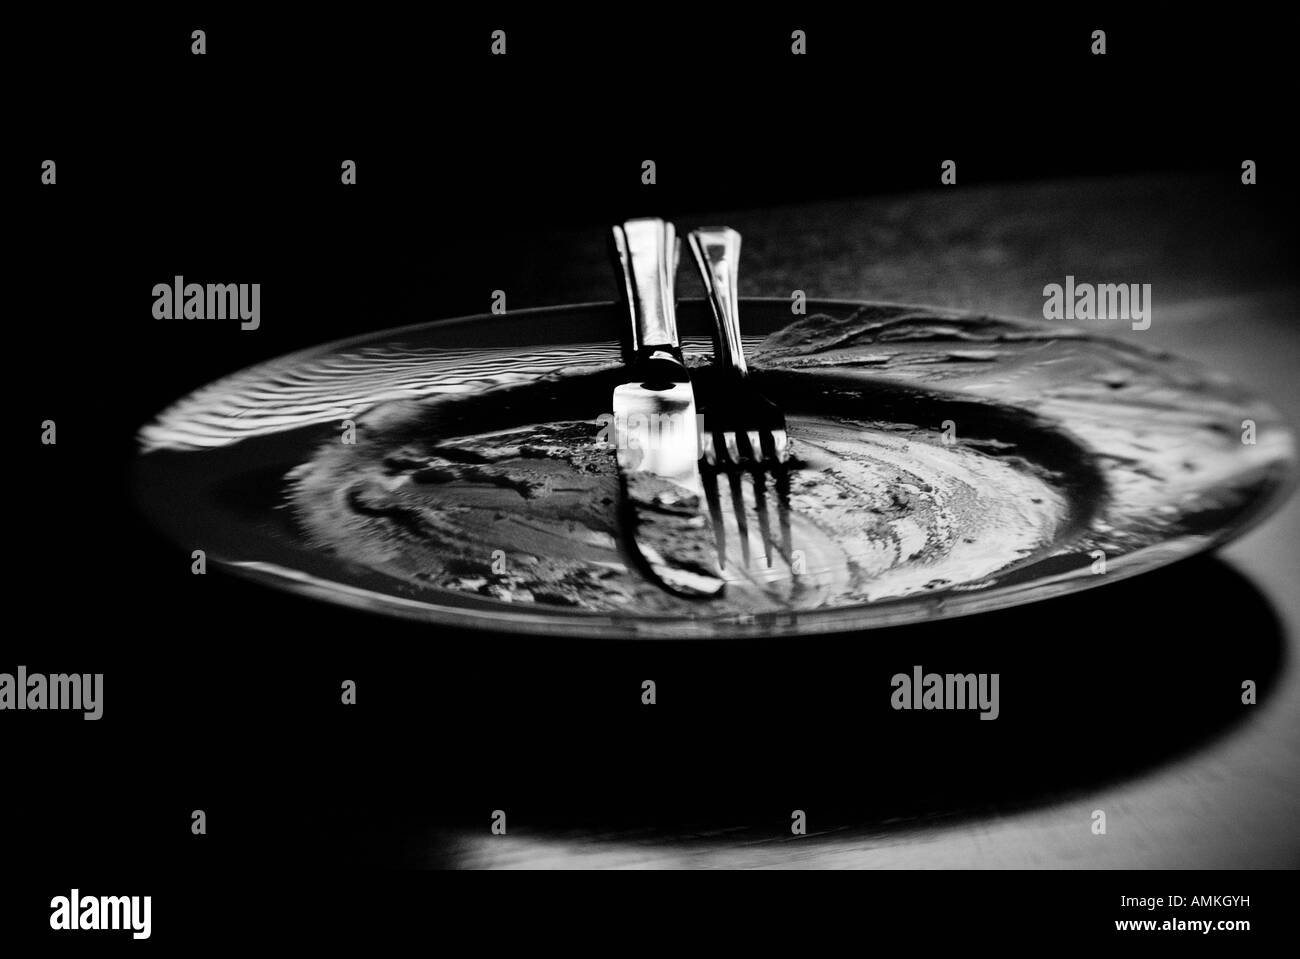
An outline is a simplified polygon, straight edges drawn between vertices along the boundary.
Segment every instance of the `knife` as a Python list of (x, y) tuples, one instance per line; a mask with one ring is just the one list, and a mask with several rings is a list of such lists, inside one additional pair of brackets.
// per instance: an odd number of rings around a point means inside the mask
[(680, 348), (675, 319), (674, 279), (680, 248), (673, 225), (656, 218), (630, 220), (613, 228), (613, 245), (623, 281), (621, 294), (628, 311), (630, 334), (625, 340), (626, 381), (614, 388), (613, 405), (616, 456), (624, 492), (623, 504), (635, 549), (659, 584), (674, 594), (696, 598), (718, 597), (724, 588), (698, 470), (699, 444), (693, 391)]

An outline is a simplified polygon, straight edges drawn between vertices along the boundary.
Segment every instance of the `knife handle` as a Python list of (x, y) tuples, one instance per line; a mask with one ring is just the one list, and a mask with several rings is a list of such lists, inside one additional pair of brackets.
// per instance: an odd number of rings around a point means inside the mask
[(715, 358), (718, 365), (743, 377), (748, 373), (741, 339), (738, 315), (738, 263), (742, 236), (736, 231), (727, 227), (706, 227), (691, 231), (689, 243), (708, 295), (715, 322)]
[(680, 249), (674, 225), (657, 218), (633, 219), (613, 228), (614, 246), (624, 279), (623, 291), (628, 307), (631, 326), (631, 356), (643, 357), (655, 347), (670, 352), (677, 363), (681, 362), (675, 312), (674, 280)]

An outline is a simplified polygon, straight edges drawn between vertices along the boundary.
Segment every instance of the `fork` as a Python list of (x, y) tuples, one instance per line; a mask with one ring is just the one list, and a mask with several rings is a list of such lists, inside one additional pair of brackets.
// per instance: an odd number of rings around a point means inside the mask
[(718, 379), (701, 437), (701, 453), (709, 465), (768, 467), (784, 463), (787, 457), (788, 439), (784, 415), (778, 407), (755, 389), (750, 380), (739, 327), (737, 281), (741, 237), (738, 232), (727, 227), (705, 227), (690, 232), (689, 243), (708, 294), (715, 322), (715, 365)]
[[(773, 548), (789, 566), (793, 563), (789, 509), (789, 474), (785, 467), (789, 442), (782, 410), (755, 389), (749, 378), (738, 322), (737, 279), (741, 234), (727, 227), (697, 229), (690, 234), (689, 243), (709, 295), (715, 322), (715, 380), (710, 391), (700, 438), (701, 454), (706, 464), (701, 473), (714, 529), (720, 567), (728, 567), (727, 540), (740, 543), (740, 566), (752, 569), (750, 517), (756, 518), (758, 539), (768, 570), (773, 568)], [(723, 472), (731, 494), (729, 509), (724, 509), (718, 493), (718, 474)], [(779, 539), (774, 538), (771, 511), (775, 510)]]

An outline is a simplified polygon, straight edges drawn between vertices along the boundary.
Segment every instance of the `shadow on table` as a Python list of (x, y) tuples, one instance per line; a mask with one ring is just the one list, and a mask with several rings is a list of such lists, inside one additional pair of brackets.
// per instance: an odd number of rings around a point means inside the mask
[[(832, 637), (715, 643), (560, 643), (543, 639), (486, 641), (481, 637), (443, 648), (439, 669), (455, 671), (457, 694), (428, 725), (433, 739), (414, 756), (411, 740), (358, 757), (357, 785), (333, 810), (332, 828), (350, 837), (352, 855), (365, 863), (399, 866), (456, 866), (463, 839), (488, 835), (492, 810), (506, 811), (509, 834), (551, 838), (579, 851), (606, 843), (758, 842), (789, 835), (791, 810), (804, 809), (817, 830), (885, 833), (1046, 803), (1145, 772), (1200, 749), (1264, 707), (1282, 669), (1284, 644), (1277, 619), (1264, 597), (1230, 566), (1202, 557), (1154, 573), (1045, 603), (937, 623)], [(999, 674), (998, 719), (981, 721), (978, 710), (894, 710), (892, 676), (924, 672)], [(1260, 705), (1243, 705), (1243, 682), (1254, 681)], [(656, 681), (656, 704), (641, 703), (644, 679)]]

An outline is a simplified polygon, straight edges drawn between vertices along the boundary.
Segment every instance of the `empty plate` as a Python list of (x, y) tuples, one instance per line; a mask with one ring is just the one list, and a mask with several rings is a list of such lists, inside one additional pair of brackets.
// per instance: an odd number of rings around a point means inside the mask
[[(619, 482), (608, 437), (609, 398), (619, 378), (621, 313), (614, 303), (559, 307), (430, 323), (330, 344), (247, 369), (194, 392), (141, 429), (137, 480), (143, 507), (176, 542), (235, 572), (315, 598), (432, 622), (510, 632), (609, 637), (736, 637), (854, 630), (964, 614), (1034, 601), (1135, 575), (1221, 543), (1259, 519), (1289, 485), (1295, 456), (1294, 436), (1265, 402), (1197, 365), (1078, 329), (896, 305), (810, 302), (807, 316), (792, 316), (788, 301), (745, 300), (741, 312), (751, 369), (759, 389), (786, 411), (792, 446), (788, 472), (734, 477), (719, 486), (713, 523), (728, 586), (718, 600), (691, 600), (670, 595), (642, 576), (619, 521)], [(712, 390), (707, 304), (683, 300), (678, 320), (699, 394)]]

